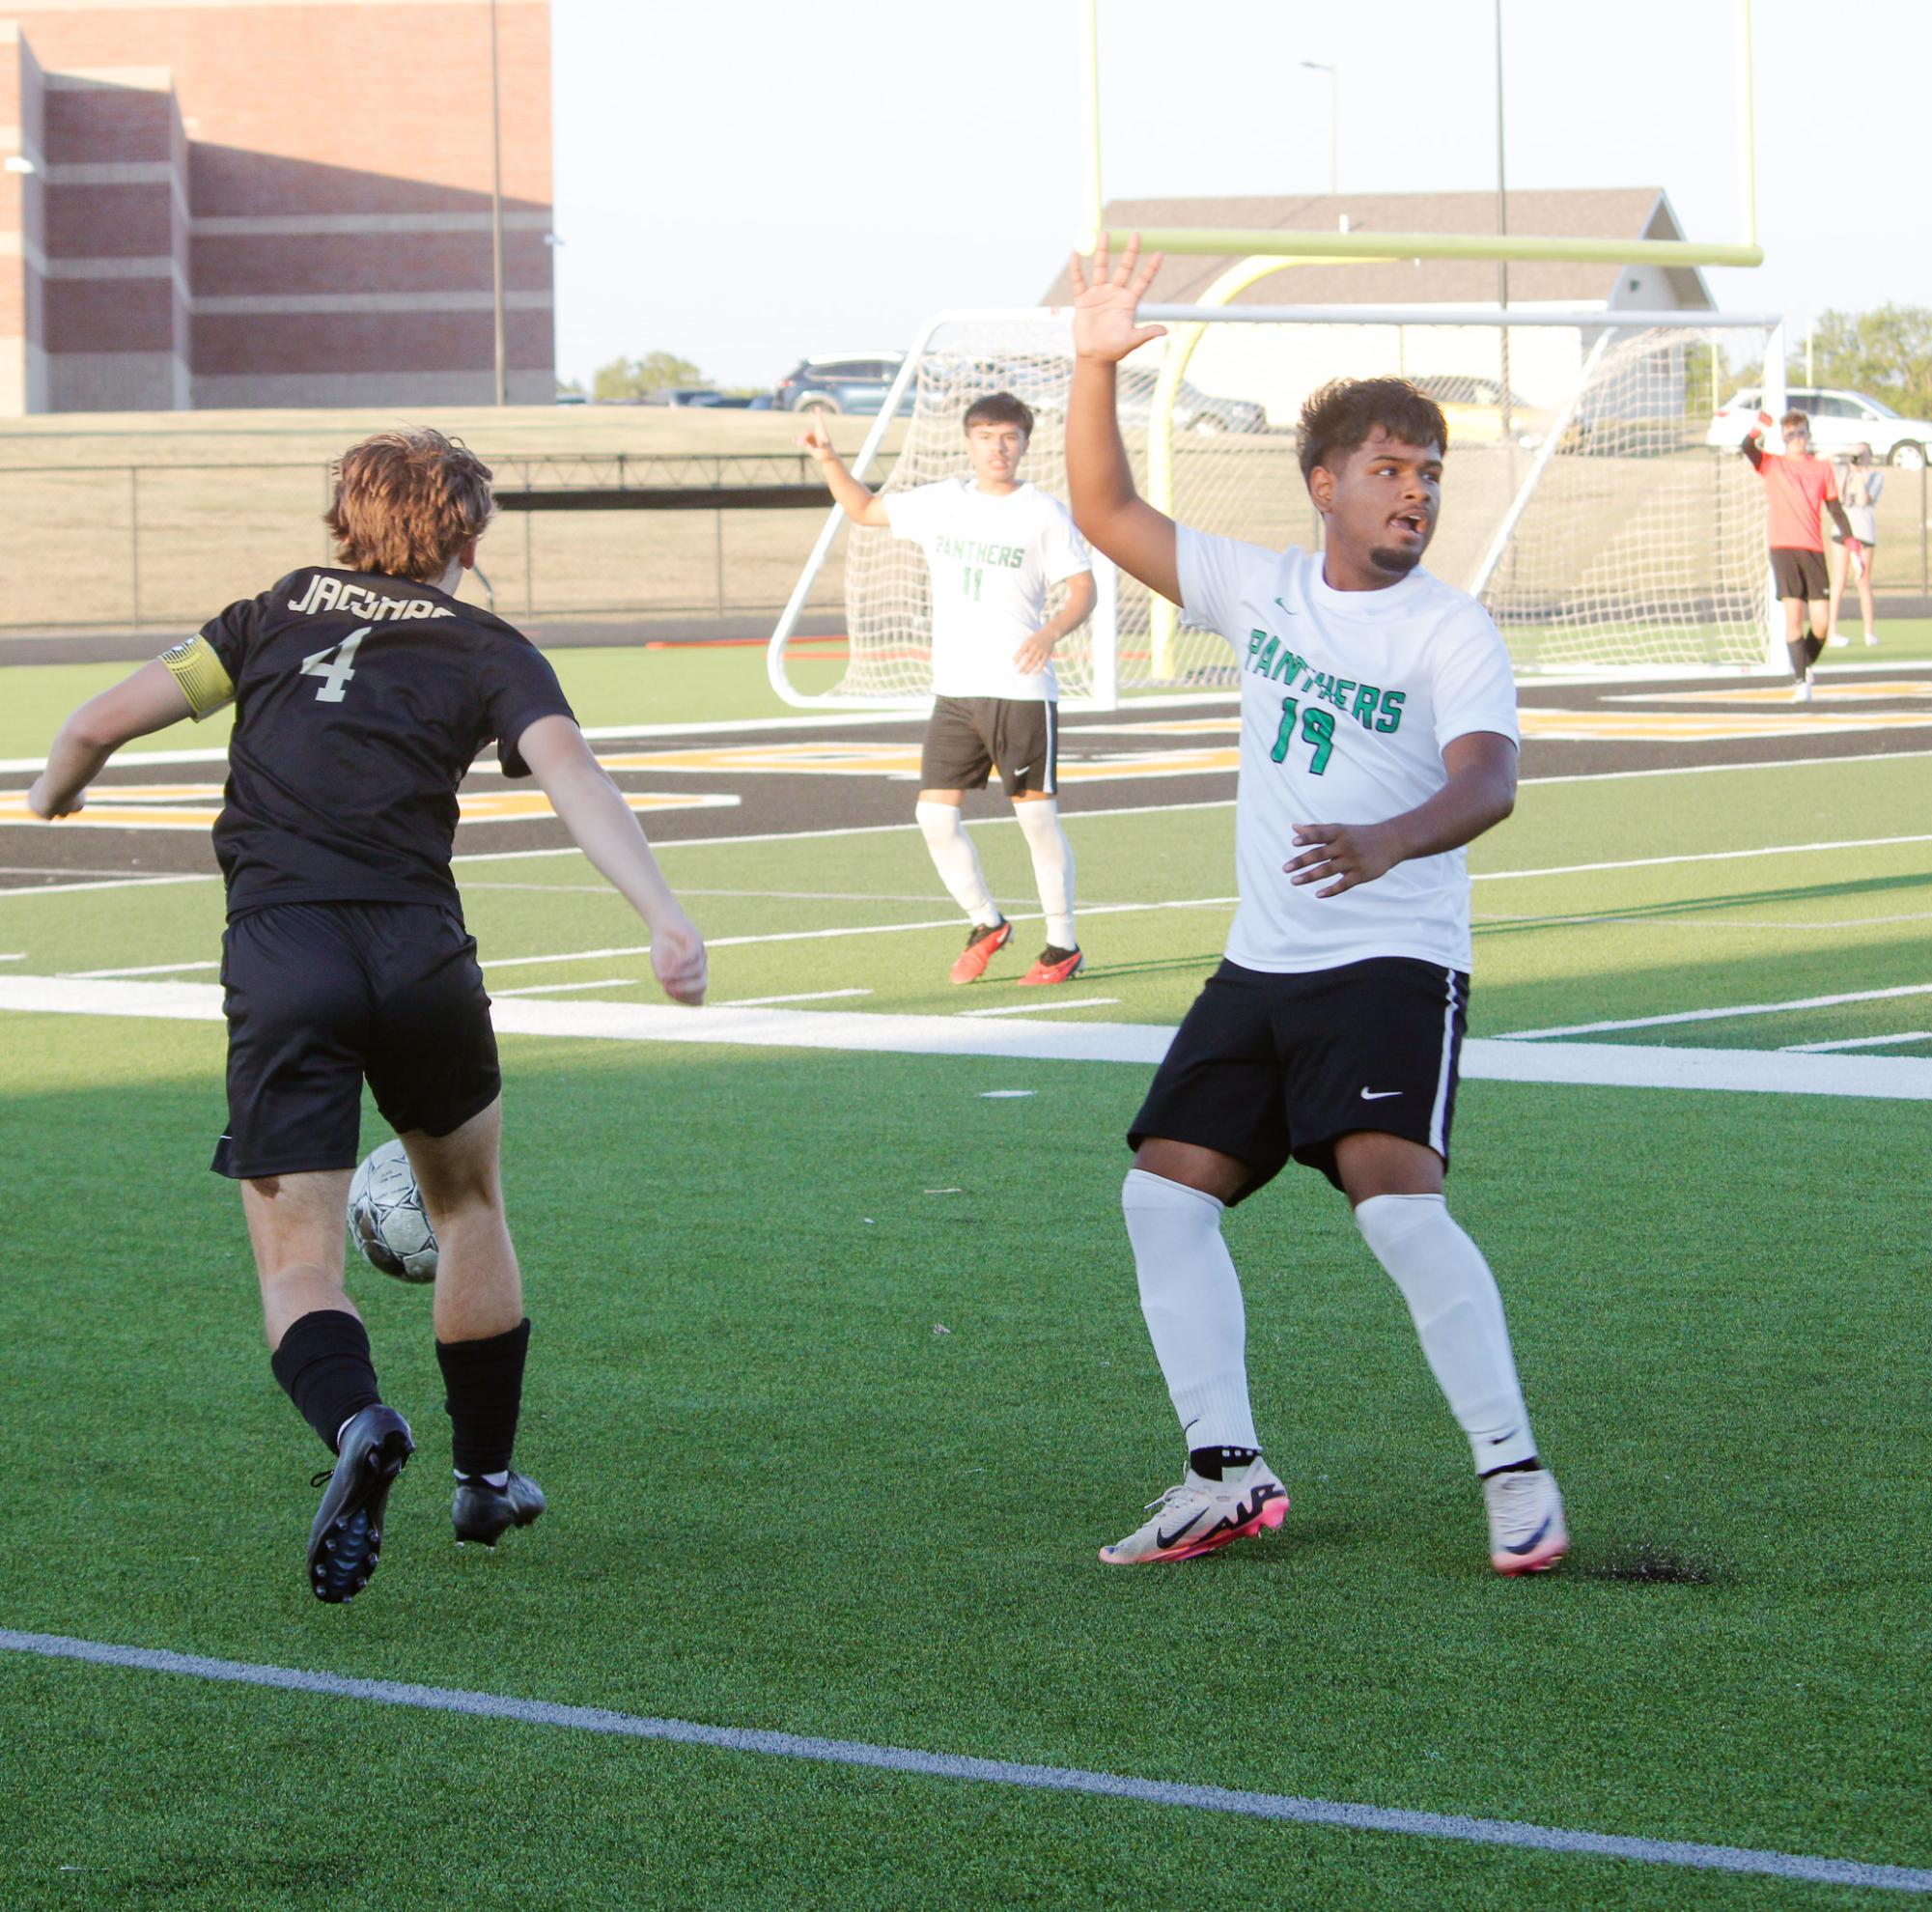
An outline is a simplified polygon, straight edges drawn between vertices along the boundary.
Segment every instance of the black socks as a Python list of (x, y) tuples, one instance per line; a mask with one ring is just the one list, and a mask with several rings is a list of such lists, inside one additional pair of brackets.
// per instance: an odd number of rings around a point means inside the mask
[(511, 1331), (485, 1339), (436, 1343), (436, 1354), (446, 1386), (446, 1409), (452, 1421), (454, 1469), (460, 1476), (472, 1476), (502, 1473), (509, 1469), (519, 1415), (523, 1373), (531, 1325), (527, 1318)]
[[(518, 1424), (530, 1324), (527, 1319), (510, 1332), (482, 1340), (435, 1344), (446, 1387), (446, 1405), (453, 1426), (453, 1459), (457, 1472), (471, 1476), (508, 1470)], [(289, 1329), (270, 1358), (274, 1377), (325, 1445), (335, 1451), (338, 1431), (349, 1419), (381, 1399), (366, 1330), (360, 1319), (343, 1310), (317, 1310), (300, 1317)]]
[(1224, 1470), (1240, 1471), (1257, 1459), (1260, 1449), (1244, 1447), (1216, 1446), (1190, 1449), (1188, 1465), (1193, 1474), (1202, 1478), (1221, 1481)]
[(341, 1310), (317, 1310), (301, 1316), (290, 1327), (271, 1356), (271, 1371), (297, 1409), (331, 1451), (336, 1450), (338, 1431), (347, 1420), (369, 1406), (379, 1404), (380, 1396), (366, 1330), (358, 1317)]

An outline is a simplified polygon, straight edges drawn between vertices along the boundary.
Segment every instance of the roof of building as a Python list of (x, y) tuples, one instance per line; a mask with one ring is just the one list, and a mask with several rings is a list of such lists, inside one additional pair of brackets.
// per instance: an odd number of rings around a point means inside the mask
[[(1498, 230), (1496, 194), (1478, 191), (1117, 200), (1106, 203), (1103, 221), (1113, 232), (1170, 227), (1246, 228), (1299, 232), (1335, 232), (1345, 215), (1351, 232), (1489, 234)], [(1378, 263), (1340, 262), (1296, 267), (1238, 294), (1234, 304), (1494, 304), (1498, 293), (1498, 266), (1486, 261), (1425, 260)], [(1662, 187), (1510, 191), (1506, 214), (1510, 234), (1572, 238), (1682, 239), (1684, 235)], [(1509, 267), (1510, 302), (1598, 304), (1616, 294), (1623, 268), (1593, 264), (1517, 262)], [(1192, 303), (1238, 257), (1173, 254), (1166, 260), (1150, 292), (1150, 303)], [(1712, 308), (1715, 303), (1698, 270), (1672, 267), (1665, 274), (1678, 307)], [(1043, 295), (1043, 304), (1065, 304), (1072, 293), (1065, 267)]]

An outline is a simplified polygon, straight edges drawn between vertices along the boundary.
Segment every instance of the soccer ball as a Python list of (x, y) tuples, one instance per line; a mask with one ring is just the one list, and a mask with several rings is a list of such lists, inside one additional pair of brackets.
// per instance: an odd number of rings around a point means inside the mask
[(378, 1270), (408, 1283), (433, 1282), (437, 1265), (436, 1242), (402, 1141), (393, 1138), (377, 1148), (359, 1165), (351, 1180), (348, 1203), (348, 1230), (357, 1250)]

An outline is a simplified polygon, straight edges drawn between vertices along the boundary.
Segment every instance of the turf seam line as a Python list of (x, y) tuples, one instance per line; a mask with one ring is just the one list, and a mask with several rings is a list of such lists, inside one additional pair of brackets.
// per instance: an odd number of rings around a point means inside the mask
[(490, 1694), (248, 1663), (0, 1628), (0, 1650), (166, 1674), (822, 1763), (1212, 1812), (1275, 1821), (1579, 1855), (1839, 1886), (1932, 1895), (1932, 1870), (1407, 1810), (1162, 1781), (1066, 1767), (1024, 1763), (744, 1728), (720, 1727)]

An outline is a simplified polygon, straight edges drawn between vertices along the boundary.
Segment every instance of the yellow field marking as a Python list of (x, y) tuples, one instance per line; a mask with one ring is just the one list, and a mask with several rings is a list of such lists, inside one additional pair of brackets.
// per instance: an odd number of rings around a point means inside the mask
[(1788, 689), (1782, 692), (1783, 708), (1757, 715), (1723, 713), (1682, 713), (1599, 710), (1570, 711), (1526, 706), (1519, 713), (1524, 738), (1554, 741), (1646, 741), (1693, 743), (1741, 739), (1840, 734), (1932, 725), (1932, 711), (1836, 713), (1812, 707), (1791, 707)]
[[(1789, 703), (1791, 692), (1788, 681), (1775, 684), (1691, 692), (1620, 693), (1606, 700), (1614, 703), (1655, 703), (1768, 706)], [(1894, 699), (1932, 699), (1932, 679), (1838, 681), (1831, 678), (1815, 684), (1815, 695), (1829, 704)]]
[[(59, 820), (60, 828), (210, 830), (221, 809), (222, 788), (219, 784), (104, 786), (78, 815)], [(458, 799), (461, 824), (550, 819), (556, 815), (542, 790), (494, 789), (462, 793)], [(629, 807), (641, 812), (736, 806), (740, 801), (736, 796), (705, 793), (625, 793)], [(23, 792), (0, 792), (0, 826), (50, 827), (27, 808)]]

